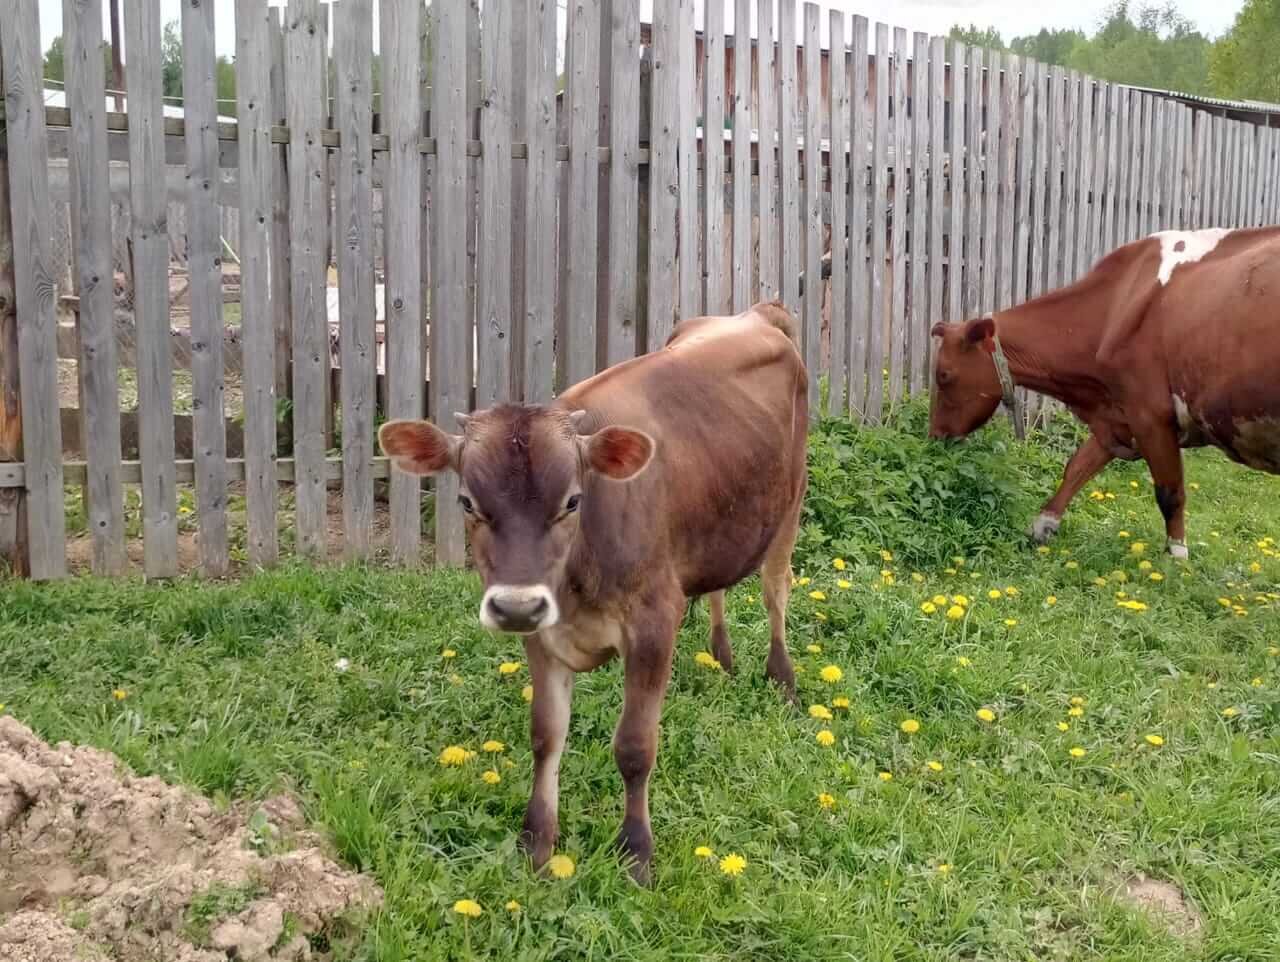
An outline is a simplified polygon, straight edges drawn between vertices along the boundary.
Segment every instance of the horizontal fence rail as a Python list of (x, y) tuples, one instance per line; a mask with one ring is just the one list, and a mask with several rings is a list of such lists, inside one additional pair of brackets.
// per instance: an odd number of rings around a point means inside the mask
[[(454, 479), (426, 483), (392, 471), (375, 450), (375, 427), (383, 418), (432, 416), (451, 430), (452, 414), (504, 401), (545, 402), (573, 381), (660, 346), (680, 319), (780, 298), (797, 316), (816, 401), (825, 388), (827, 413), (875, 423), (929, 384), (932, 324), (1001, 310), (1077, 279), (1109, 250), (1158, 230), (1261, 225), (1280, 222), (1280, 130), (1202, 105), (788, 0), (654, 0), (654, 24), (640, 22), (639, 1), (446, 3), (442, 0), (236, 1), (233, 33), (216, 36), (212, 3), (181, 5), (182, 97), (165, 95), (159, 0), (128, 3), (125, 108), (102, 84), (102, 7), (94, 0), (64, 2), (65, 78), (47, 91), (40, 77), (40, 0), (13, 0), (0, 26), (0, 560), (45, 579), (78, 567), (167, 577), (192, 568), (220, 577), (239, 564), (270, 565), (286, 550), (311, 558), (387, 556), (399, 564), (465, 561)], [(235, 106), (218, 99), (216, 53), (235, 49)], [(1022, 391), (1028, 417), (1048, 415), (1054, 404)]]

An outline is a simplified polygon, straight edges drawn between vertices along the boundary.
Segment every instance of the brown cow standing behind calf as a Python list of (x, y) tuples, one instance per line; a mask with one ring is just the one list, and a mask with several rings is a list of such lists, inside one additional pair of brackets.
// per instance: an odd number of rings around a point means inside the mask
[(625, 786), (625, 815), (618, 840), (638, 880), (647, 880), (652, 850), (647, 788), (657, 749), (659, 717), (672, 667), (675, 637), (690, 598), (710, 594), (712, 650), (727, 670), (733, 658), (724, 624), (724, 590), (760, 569), (771, 628), (767, 673), (794, 699), (794, 672), (785, 644), (785, 613), (792, 577), (790, 564), (806, 482), (807, 374), (793, 339), (796, 321), (780, 304), (759, 304), (739, 316), (685, 320), (660, 351), (625, 362), (568, 389), (552, 406), (500, 406), (460, 418), (462, 435), (450, 435), (426, 421), (390, 421), (379, 431), (382, 448), (400, 469), (419, 474), (457, 471), (473, 559), (485, 585), (479, 620), (493, 630), (523, 634), (534, 690), (531, 727), (534, 781), (522, 838), (539, 868), (552, 856), (558, 833), (558, 768), (568, 729), (574, 673), (593, 670), (617, 655), (624, 660), (624, 705), (614, 738), (615, 757)]
[[(1242, 465), (1280, 474), (1280, 227), (1254, 229), (1163, 232), (1116, 249), (1076, 283), (994, 316), (933, 328), (941, 343), (936, 355), (930, 436), (941, 438), (964, 436), (986, 423), (1015, 384), (1055, 397), (1091, 428), (1091, 435), (1067, 463), (1062, 483), (1033, 526), (1033, 536), (1042, 542), (1055, 534), (1068, 502), (1114, 458), (1147, 460), (1166, 527), (1170, 552), (1186, 558), (1182, 449), (1213, 444)], [(1007, 359), (1007, 376), (997, 369)]]

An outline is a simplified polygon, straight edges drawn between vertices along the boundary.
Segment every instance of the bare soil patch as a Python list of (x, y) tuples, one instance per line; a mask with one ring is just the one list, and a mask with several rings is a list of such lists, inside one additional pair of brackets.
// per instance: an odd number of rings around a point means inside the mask
[(1176, 937), (1185, 940), (1197, 938), (1203, 927), (1203, 918), (1199, 910), (1180, 888), (1168, 882), (1147, 877), (1139, 873), (1125, 881), (1117, 892), (1117, 898), (1123, 903), (1146, 914), (1154, 921), (1164, 926)]
[(329, 941), (352, 933), (383, 895), (371, 880), (341, 867), (325, 853), (321, 840), (305, 828), (299, 806), (286, 796), (220, 810), (207, 799), (154, 777), (136, 778), (110, 753), (60, 742), (52, 748), (14, 718), (0, 716), (0, 958), (22, 962), (63, 962), (68, 959), (110, 958), (126, 962), (160, 959), (187, 962), (323, 959)]

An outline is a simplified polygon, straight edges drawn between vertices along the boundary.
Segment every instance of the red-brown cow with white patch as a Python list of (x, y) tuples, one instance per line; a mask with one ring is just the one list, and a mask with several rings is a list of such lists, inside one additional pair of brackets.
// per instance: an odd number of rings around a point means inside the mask
[(700, 318), (681, 323), (662, 350), (617, 365), (567, 390), (549, 406), (504, 405), (459, 418), (463, 433), (451, 436), (427, 421), (393, 421), (381, 427), (380, 444), (399, 469), (418, 474), (457, 471), (473, 559), (486, 587), (478, 617), (488, 629), (523, 634), (533, 685), (531, 729), (535, 779), (522, 837), (538, 868), (553, 854), (558, 831), (558, 769), (568, 727), (574, 673), (593, 670), (616, 656), (624, 660), (625, 701), (614, 739), (615, 758), (625, 786), (625, 815), (618, 839), (638, 881), (648, 879), (652, 848), (647, 785), (656, 758), (659, 716), (671, 672), (676, 633), (691, 597), (710, 595), (712, 653), (729, 670), (733, 658), (724, 624), (724, 590), (760, 569), (772, 633), (766, 672), (794, 699), (794, 673), (785, 643), (785, 610), (791, 586), (791, 559), (806, 483), (807, 373), (793, 340), (796, 322), (780, 304), (760, 304), (735, 317)]
[(935, 438), (963, 437), (985, 423), (1017, 384), (1058, 399), (1091, 428), (1091, 435), (1067, 463), (1062, 483), (1033, 526), (1032, 535), (1042, 543), (1056, 532), (1068, 502), (1114, 458), (1147, 460), (1172, 555), (1187, 558), (1184, 515), (1185, 495), (1181, 449), (1213, 444), (1239, 463), (1272, 473), (1280, 471), (1280, 227), (1233, 230), (1166, 231), (1126, 245), (1107, 256), (1076, 283), (995, 315), (956, 324), (937, 324), (932, 333), (942, 339), (936, 354), (930, 434)]

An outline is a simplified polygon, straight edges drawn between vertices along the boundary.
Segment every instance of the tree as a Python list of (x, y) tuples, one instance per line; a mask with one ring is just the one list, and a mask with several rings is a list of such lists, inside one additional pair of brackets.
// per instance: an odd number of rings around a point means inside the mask
[(1018, 54), (1051, 65), (1068, 66), (1073, 51), (1077, 45), (1088, 42), (1088, 38), (1082, 32), (1075, 30), (1052, 30), (1042, 29), (1033, 36), (1016, 37), (1011, 44), (1011, 49)]
[(1006, 48), (1000, 33), (995, 27), (979, 28), (975, 23), (965, 27), (953, 25), (949, 33), (949, 39), (961, 42), (970, 46), (1003, 52)]
[(64, 41), (62, 35), (58, 35), (52, 41), (44, 56), (43, 72), (45, 79), (60, 82), (65, 82), (65, 56)]
[(181, 98), (183, 89), (183, 65), (181, 40), (177, 21), (171, 21), (164, 25), (161, 47), (162, 92), (165, 97)]
[(1280, 103), (1280, 0), (1246, 0), (1232, 27), (1212, 48), (1209, 59), (1209, 82), (1212, 93), (1223, 97), (1256, 99)]

